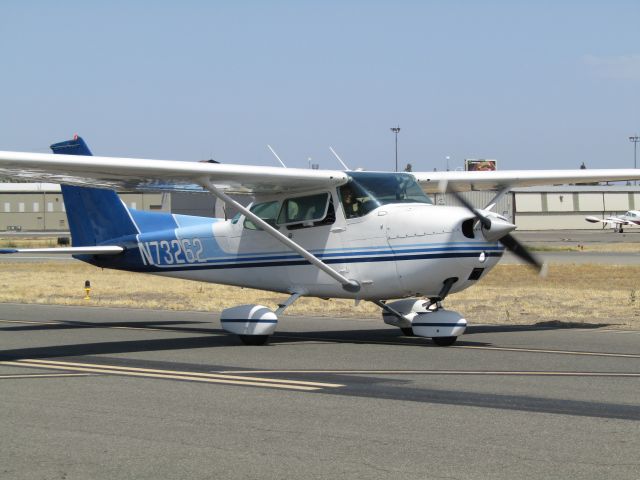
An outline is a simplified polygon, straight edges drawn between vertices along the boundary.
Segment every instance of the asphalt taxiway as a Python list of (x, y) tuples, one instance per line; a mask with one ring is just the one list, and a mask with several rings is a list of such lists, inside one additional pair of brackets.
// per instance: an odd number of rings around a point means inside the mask
[(248, 348), (220, 330), (216, 315), (204, 313), (4, 304), (0, 306), (0, 478), (434, 478), (599, 478), (638, 479), (640, 468), (640, 331), (615, 330), (605, 323), (582, 328), (472, 326), (454, 347), (436, 347), (427, 339), (406, 337), (377, 319), (351, 319), (284, 317), (269, 346)]

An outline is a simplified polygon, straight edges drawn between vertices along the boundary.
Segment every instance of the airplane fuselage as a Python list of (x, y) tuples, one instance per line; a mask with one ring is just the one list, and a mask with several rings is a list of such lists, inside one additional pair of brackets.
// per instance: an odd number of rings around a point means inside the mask
[[(242, 216), (229, 220), (173, 215), (170, 220), (166, 217), (152, 231), (121, 240), (127, 250), (123, 256), (97, 259), (82, 258), (102, 267), (130, 270), (186, 279), (319, 297), (382, 299), (438, 295), (446, 278), (458, 278), (450, 292), (460, 291), (472, 285), (496, 264), (503, 250), (500, 244), (487, 242), (480, 232), (462, 228), (463, 222), (470, 219), (469, 211), (459, 207), (447, 207), (421, 203), (389, 203), (373, 209), (365, 215), (349, 218), (341, 204), (340, 194), (335, 190), (316, 194), (328, 194), (331, 207), (335, 206), (331, 222), (323, 221), (279, 225), (281, 232), (345, 276), (358, 282), (362, 288), (357, 292), (348, 292), (337, 282), (265, 232), (256, 228)], [(259, 198), (254, 204), (284, 203), (287, 195)], [(148, 214), (145, 221), (154, 221), (153, 216)]]

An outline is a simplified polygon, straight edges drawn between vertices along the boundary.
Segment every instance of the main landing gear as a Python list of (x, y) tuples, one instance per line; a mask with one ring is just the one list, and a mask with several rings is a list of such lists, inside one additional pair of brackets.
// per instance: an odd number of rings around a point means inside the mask
[(241, 342), (246, 345), (255, 346), (265, 345), (268, 341), (270, 335), (274, 333), (278, 322), (278, 316), (302, 295), (298, 293), (293, 293), (275, 312), (265, 306), (253, 304), (243, 305), (226, 309), (222, 311), (220, 319), (222, 328), (226, 331), (238, 335)]

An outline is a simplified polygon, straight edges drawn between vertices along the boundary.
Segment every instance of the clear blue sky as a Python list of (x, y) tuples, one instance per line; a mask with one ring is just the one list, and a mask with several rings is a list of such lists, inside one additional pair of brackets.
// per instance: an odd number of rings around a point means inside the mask
[(461, 166), (464, 158), (497, 158), (501, 169), (530, 168), (577, 168), (583, 160), (589, 168), (631, 167), (634, 149), (627, 136), (640, 132), (640, 1), (348, 1), (238, 1), (124, 2), (19, 1), (5, 0), (0, 3), (0, 150), (45, 151), (50, 143), (81, 134), (96, 154), (138, 157), (194, 160), (212, 156), (221, 162), (277, 165), (265, 145), (270, 143), (289, 166), (306, 166), (308, 156), (325, 168), (339, 168), (327, 148), (331, 144), (352, 168), (393, 169), (394, 154), (392, 126), (399, 125), (399, 164), (413, 163), (414, 170), (444, 169), (447, 154), (452, 167)]

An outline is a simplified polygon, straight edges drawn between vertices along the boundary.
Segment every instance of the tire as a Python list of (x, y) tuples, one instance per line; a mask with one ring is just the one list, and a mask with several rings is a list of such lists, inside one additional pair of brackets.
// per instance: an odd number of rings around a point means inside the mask
[(412, 327), (403, 327), (399, 329), (401, 330), (403, 335), (406, 336), (415, 336), (413, 331)]
[(432, 340), (437, 346), (443, 346), (441, 347), (449, 346), (453, 345), (456, 341), (458, 337), (452, 336), (448, 337), (433, 337)]
[(240, 340), (244, 345), (253, 346), (261, 346), (266, 344), (270, 335), (239, 335)]

